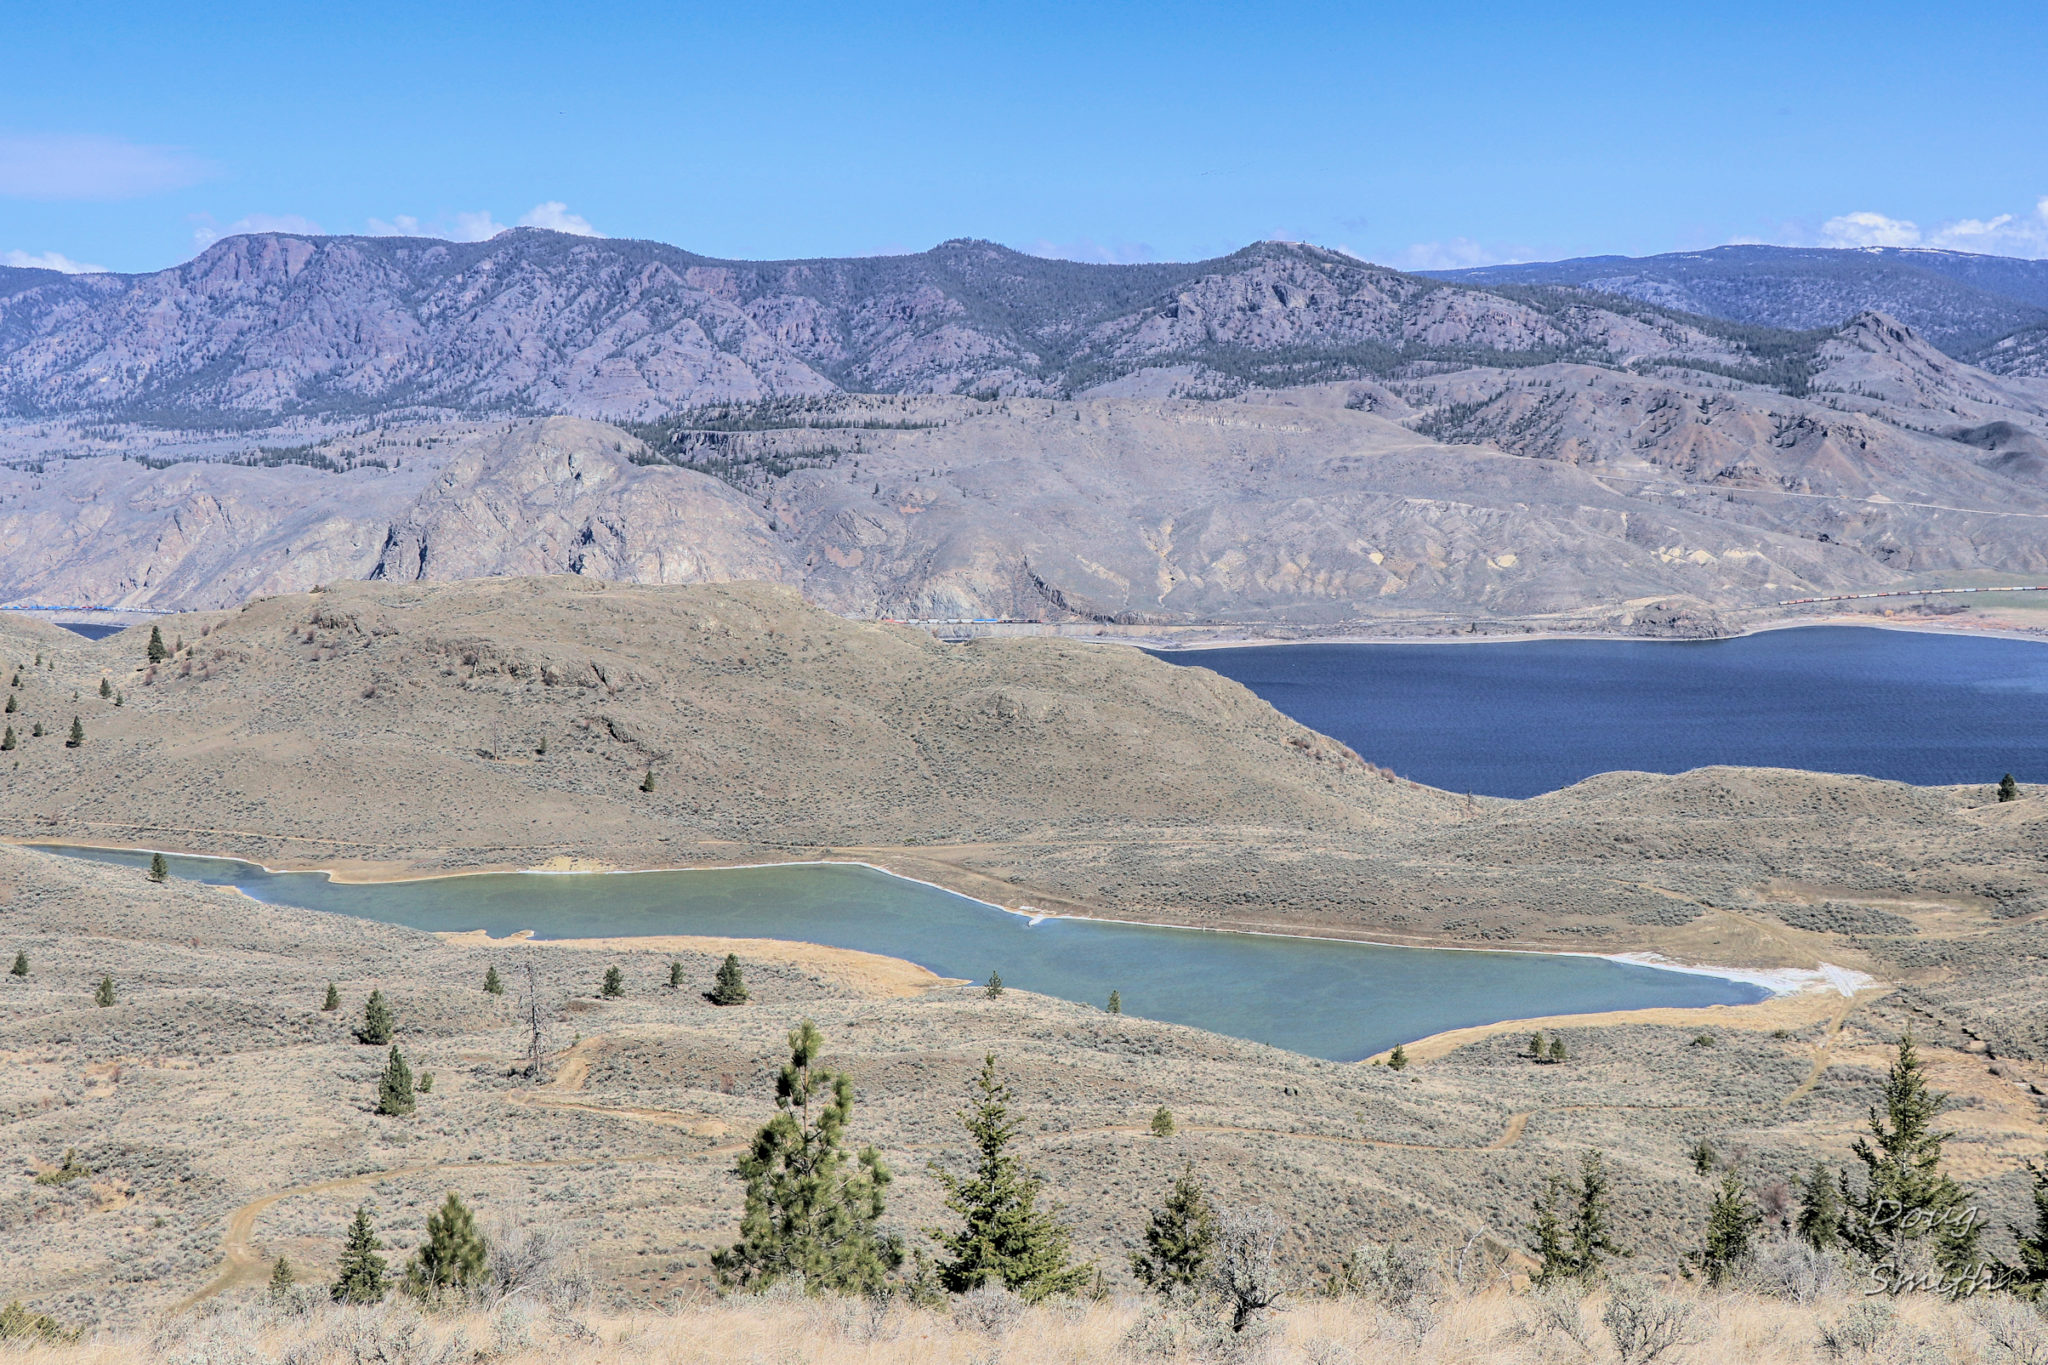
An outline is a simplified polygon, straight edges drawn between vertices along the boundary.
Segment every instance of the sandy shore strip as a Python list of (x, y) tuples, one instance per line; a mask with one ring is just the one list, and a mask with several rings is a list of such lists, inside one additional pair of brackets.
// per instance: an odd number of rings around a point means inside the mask
[(529, 930), (494, 939), (484, 930), (439, 932), (434, 936), (451, 945), (476, 948), (538, 946), (588, 952), (674, 954), (687, 952), (711, 956), (738, 955), (742, 962), (775, 962), (815, 973), (873, 998), (902, 998), (918, 996), (932, 990), (962, 986), (966, 981), (943, 977), (909, 961), (870, 953), (787, 940), (678, 935), (572, 939), (536, 939)]

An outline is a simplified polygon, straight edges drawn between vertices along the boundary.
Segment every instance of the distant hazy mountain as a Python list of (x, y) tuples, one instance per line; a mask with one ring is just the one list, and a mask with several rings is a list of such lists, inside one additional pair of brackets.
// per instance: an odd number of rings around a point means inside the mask
[(719, 261), (658, 243), (514, 230), (486, 242), (267, 234), (224, 239), (184, 266), (141, 276), (0, 270), (0, 417), (68, 416), (177, 425), (234, 421), (257, 426), (291, 414), (567, 414), (638, 419), (701, 403), (842, 391), (1069, 396), (1147, 372), (1148, 391), (1204, 396), (1427, 366), (1584, 360), (1611, 366), (1678, 353), (1760, 374), (1755, 338), (1720, 324), (1558, 294), (1515, 297), (1423, 279), (1310, 246), (1264, 243), (1209, 262), (1102, 266), (1027, 256), (984, 241), (953, 241), (918, 255), (780, 262)]
[[(2037, 330), (2048, 321), (2048, 261), (1915, 248), (1810, 249), (1767, 246), (1728, 246), (1705, 251), (1636, 258), (1611, 256), (1427, 273), (1436, 278), (1477, 286), (1565, 286), (1620, 295), (1668, 308), (1733, 321), (1790, 329), (1834, 328), (1863, 311), (1883, 311), (1914, 328), (1947, 353), (2006, 373), (2048, 374), (2048, 334)], [(2025, 329), (2034, 337), (1999, 347), (2000, 340)]]

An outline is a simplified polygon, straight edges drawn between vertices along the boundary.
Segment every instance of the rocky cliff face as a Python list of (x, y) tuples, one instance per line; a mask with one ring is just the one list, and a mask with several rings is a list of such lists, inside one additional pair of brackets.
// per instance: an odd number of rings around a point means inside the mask
[(559, 413), (633, 419), (712, 402), (840, 391), (1068, 395), (1149, 367), (1185, 365), (1203, 393), (1368, 373), (1415, 361), (1574, 356), (1617, 363), (1674, 349), (1738, 360), (1743, 345), (1679, 320), (1626, 318), (1589, 304), (1540, 305), (1408, 276), (1314, 247), (1267, 243), (1207, 263), (1103, 267), (1028, 257), (985, 242), (953, 242), (917, 256), (770, 263), (715, 261), (652, 242), (594, 240), (522, 228), (483, 243), (266, 234), (227, 239), (176, 269), (138, 276), (14, 273), (0, 282), (0, 416), (66, 415), (99, 420), (272, 420), (298, 415)]

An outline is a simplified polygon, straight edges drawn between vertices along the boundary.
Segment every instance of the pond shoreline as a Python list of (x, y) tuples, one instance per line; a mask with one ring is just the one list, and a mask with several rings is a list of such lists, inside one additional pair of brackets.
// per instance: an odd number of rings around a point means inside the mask
[[(241, 856), (125, 845), (69, 843), (8, 842), (63, 857), (62, 848), (201, 858), (246, 864), (269, 875), (318, 874), (338, 885), (380, 886), (488, 876), (623, 876), (705, 873), (809, 867), (857, 867), (1036, 923), (1053, 920), (1406, 950), (1588, 959), (1756, 986), (1770, 992), (1769, 1000), (1824, 990), (1847, 996), (1880, 983), (1865, 973), (1825, 962), (1812, 967), (1748, 967), (1680, 961), (1647, 949), (1606, 954), (1565, 948), (1484, 946), (1246, 928), (1056, 912), (1024, 905), (1006, 906), (927, 879), (910, 876), (872, 862), (856, 858), (795, 859), (782, 861), (619, 868), (590, 865), (574, 867), (501, 867), (430, 873), (350, 876), (322, 866), (275, 867)], [(528, 928), (511, 936), (528, 942), (572, 945), (670, 939), (704, 936), (668, 934), (549, 938)], [(901, 963), (925, 973), (931, 969), (891, 955), (813, 943), (807, 940), (762, 937), (753, 941), (794, 944), (823, 951), (857, 953)], [(482, 934), (491, 942), (487, 929), (426, 931), (445, 937), (454, 934)], [(1701, 1008), (1749, 1008), (1736, 1004)]]

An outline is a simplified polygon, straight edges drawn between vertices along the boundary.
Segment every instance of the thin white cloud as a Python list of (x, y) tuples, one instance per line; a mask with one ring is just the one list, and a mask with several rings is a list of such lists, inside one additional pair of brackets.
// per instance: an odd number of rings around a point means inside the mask
[(1412, 244), (1397, 254), (1394, 263), (1400, 268), (1410, 270), (1453, 270), (1505, 263), (1519, 258), (1482, 245), (1470, 238), (1458, 237), (1445, 241)]
[(49, 250), (35, 255), (18, 249), (0, 252), (0, 265), (17, 268), (50, 270), (68, 274), (108, 273), (107, 267), (75, 261), (58, 252)]
[(1859, 211), (1838, 216), (1825, 222), (1820, 229), (1821, 244), (1832, 247), (1907, 247), (1919, 245), (1922, 239), (1919, 227), (1913, 221), (1896, 219), (1872, 211)]
[(297, 235), (323, 235), (324, 229), (317, 223), (301, 215), (257, 213), (243, 217), (223, 227), (218, 226), (209, 215), (201, 215), (193, 233), (195, 246), (202, 249), (223, 238), (245, 234), (278, 233)]
[(517, 226), (540, 228), (568, 234), (589, 237), (601, 237), (605, 235), (592, 226), (585, 218), (569, 211), (566, 204), (560, 201), (549, 201), (537, 205), (519, 218)]
[(0, 134), (0, 196), (46, 200), (118, 200), (145, 196), (194, 185), (218, 173), (214, 165), (179, 148), (136, 144), (114, 138), (84, 134)]
[(1042, 237), (1021, 248), (1025, 254), (1039, 257), (1092, 263), (1121, 264), (1146, 263), (1156, 259), (1156, 254), (1150, 244), (1131, 242), (1106, 244), (1085, 237), (1067, 242), (1055, 242)]
[(2040, 198), (2030, 213), (2002, 213), (1986, 219), (1968, 218), (1947, 221), (1927, 231), (1911, 220), (1896, 219), (1874, 211), (1859, 211), (1832, 218), (1821, 226), (1817, 244), (1832, 247), (1921, 247), (2023, 257), (2048, 257), (2048, 196)]
[(445, 234), (454, 240), (468, 242), (487, 240), (509, 229), (504, 225), (496, 222), (489, 210), (474, 212), (460, 212), (456, 214), (454, 227)]

